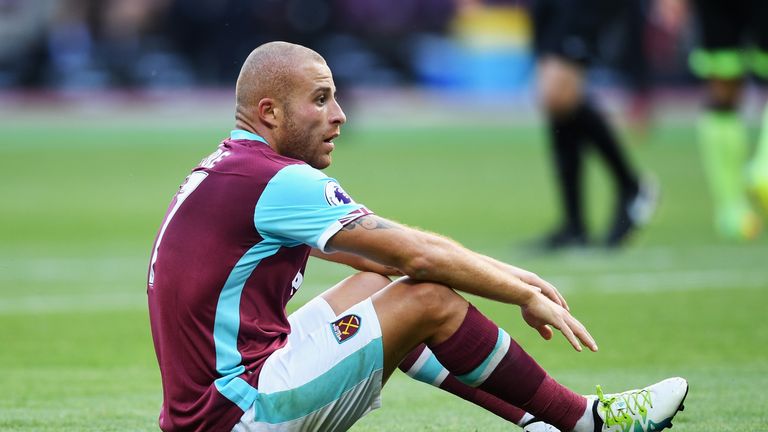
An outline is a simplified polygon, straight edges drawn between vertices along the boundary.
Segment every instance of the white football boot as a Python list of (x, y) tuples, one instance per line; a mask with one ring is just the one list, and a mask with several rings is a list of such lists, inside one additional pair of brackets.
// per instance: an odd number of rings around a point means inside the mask
[(589, 400), (593, 403), (592, 408), (595, 424), (594, 432), (656, 432), (672, 427), (672, 420), (676, 413), (684, 409), (683, 404), (688, 391), (688, 382), (682, 378), (676, 377), (667, 379), (639, 390), (632, 390), (615, 394), (603, 394), (602, 389), (597, 385), (597, 396), (588, 396)]
[[(588, 400), (592, 407), (594, 422), (594, 432), (656, 432), (672, 427), (672, 420), (676, 413), (684, 409), (683, 404), (688, 391), (688, 383), (684, 378), (674, 377), (660, 382), (639, 390), (632, 390), (616, 394), (603, 394), (601, 387), (597, 385), (597, 395), (587, 396)], [(523, 432), (561, 432), (557, 428), (538, 419), (533, 419), (523, 427)]]

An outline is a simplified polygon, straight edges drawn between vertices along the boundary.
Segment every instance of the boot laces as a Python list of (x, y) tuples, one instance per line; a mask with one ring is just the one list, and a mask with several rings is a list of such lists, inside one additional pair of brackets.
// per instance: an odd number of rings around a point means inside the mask
[(605, 414), (605, 423), (609, 426), (617, 424), (630, 424), (634, 422), (633, 416), (638, 415), (646, 415), (648, 408), (653, 408), (650, 392), (644, 389), (640, 390), (635, 390), (622, 393), (605, 395), (599, 385), (597, 387), (597, 396)]

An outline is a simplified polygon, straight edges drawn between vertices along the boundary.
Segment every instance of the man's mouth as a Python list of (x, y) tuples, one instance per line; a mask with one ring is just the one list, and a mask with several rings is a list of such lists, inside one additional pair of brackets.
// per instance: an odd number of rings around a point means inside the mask
[(333, 143), (331, 142), (341, 134), (337, 132), (325, 138), (323, 141), (327, 143)]

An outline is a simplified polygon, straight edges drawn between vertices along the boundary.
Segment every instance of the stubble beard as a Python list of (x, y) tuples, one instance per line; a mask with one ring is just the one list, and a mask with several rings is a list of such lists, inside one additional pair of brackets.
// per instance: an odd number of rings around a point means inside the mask
[(317, 157), (313, 158), (313, 151), (316, 147), (312, 145), (313, 138), (307, 129), (303, 129), (297, 125), (292, 116), (286, 116), (285, 127), (285, 133), (282, 147), (283, 149), (282, 154), (286, 156), (303, 161), (314, 168), (319, 169), (327, 168), (328, 164), (322, 163)]

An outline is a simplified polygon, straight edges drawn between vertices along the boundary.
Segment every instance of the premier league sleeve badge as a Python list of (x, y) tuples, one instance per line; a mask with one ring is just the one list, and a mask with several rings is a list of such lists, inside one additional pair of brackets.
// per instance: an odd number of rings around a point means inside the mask
[(328, 181), (325, 186), (325, 197), (328, 204), (332, 206), (336, 206), (346, 204), (354, 203), (354, 201), (341, 187), (337, 182), (333, 181)]

